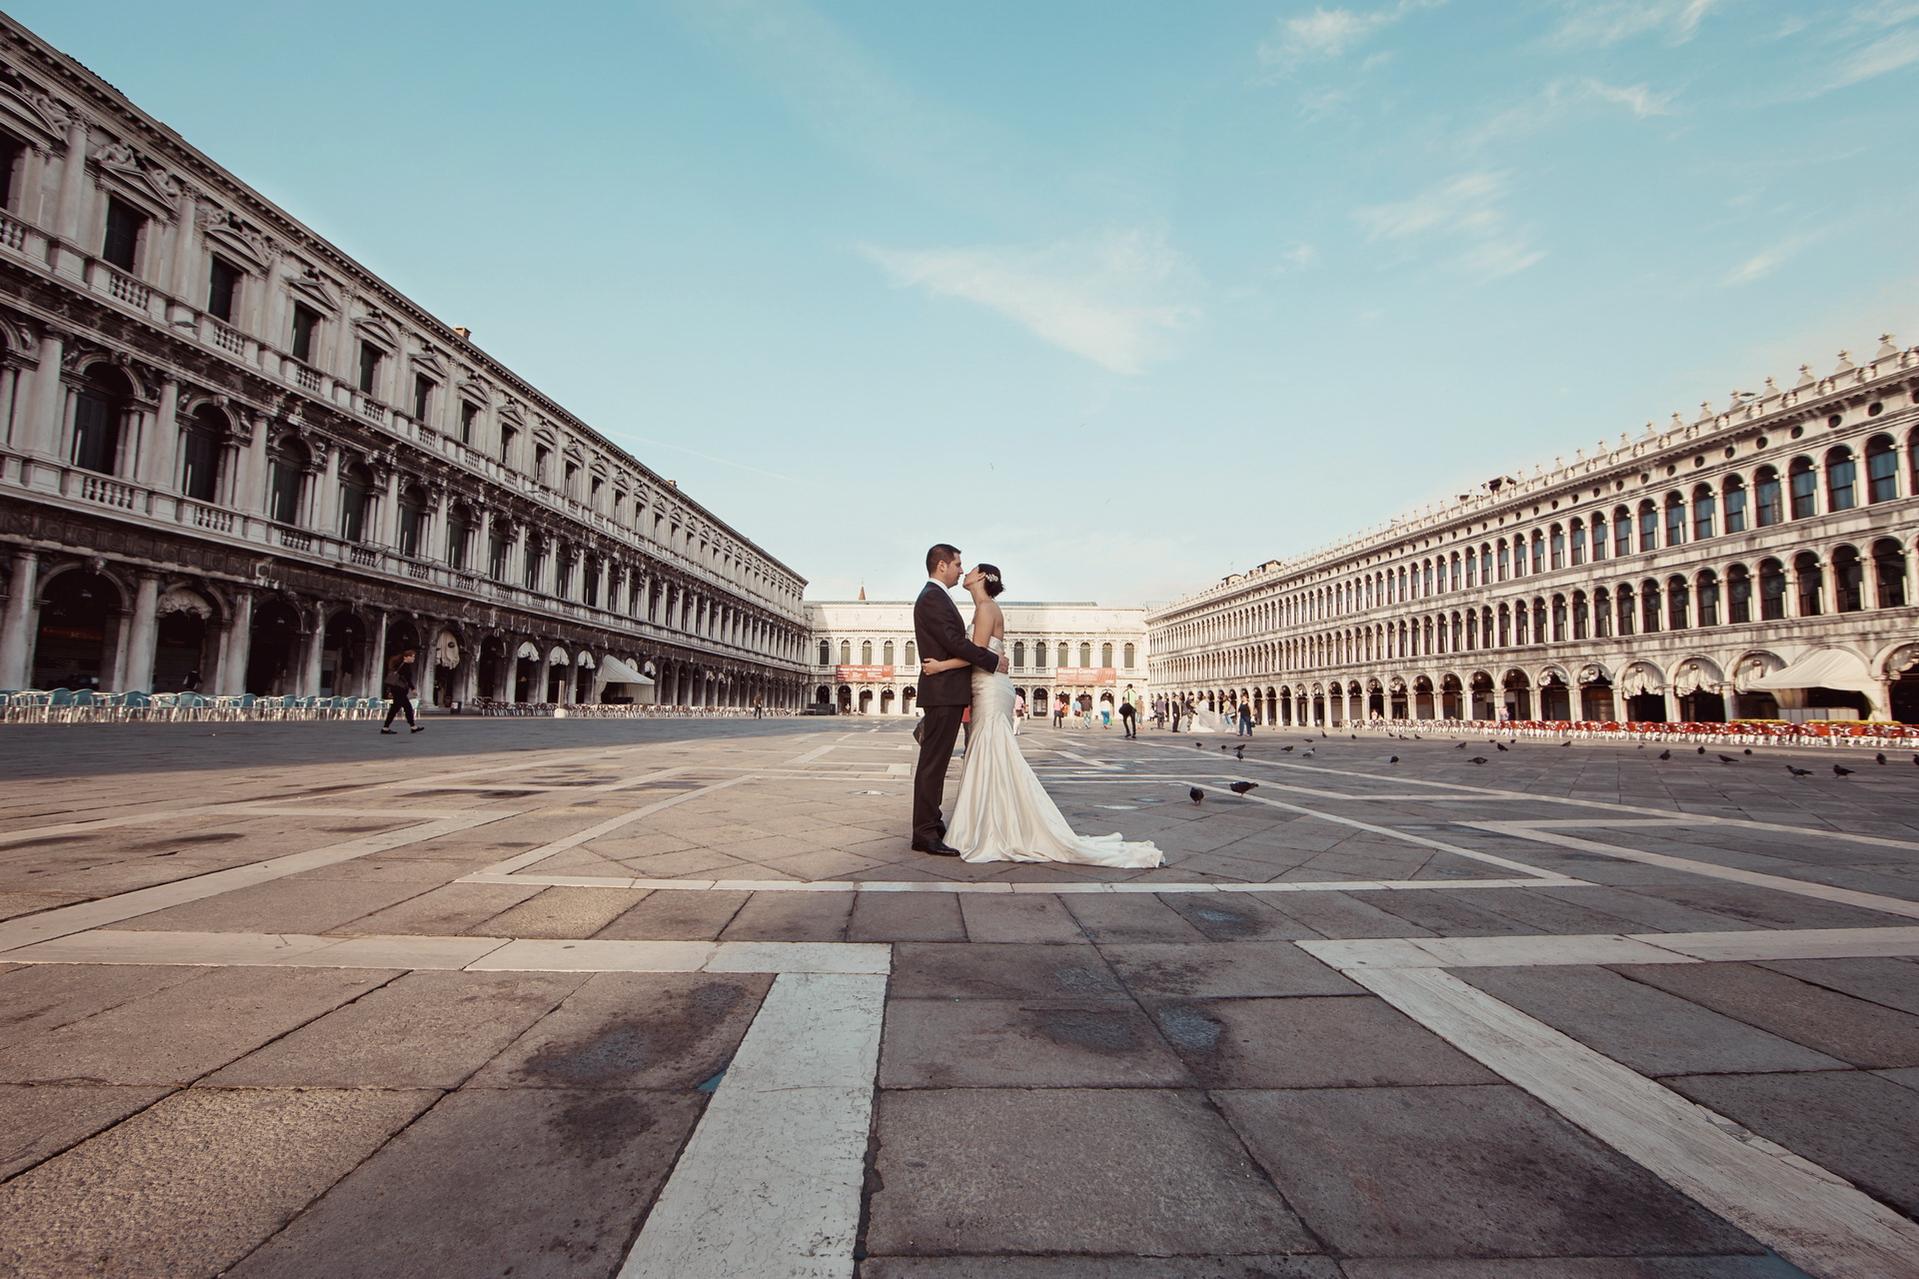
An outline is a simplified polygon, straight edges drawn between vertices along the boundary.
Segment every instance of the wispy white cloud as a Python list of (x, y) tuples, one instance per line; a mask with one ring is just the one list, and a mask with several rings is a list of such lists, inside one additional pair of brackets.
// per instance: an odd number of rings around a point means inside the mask
[(1508, 174), (1482, 171), (1462, 174), (1419, 193), (1406, 200), (1362, 207), (1353, 216), (1371, 241), (1406, 241), (1425, 240), (1448, 245), (1446, 266), (1481, 280), (1503, 278), (1531, 268), (1547, 256), (1523, 231), (1514, 228), (1503, 204), (1510, 187)]
[(1892, 31), (1841, 58), (1833, 68), (1819, 92), (1826, 92), (1851, 86), (1906, 67), (1919, 61), (1919, 27), (1907, 27)]
[(1729, 287), (1749, 284), (1767, 277), (1818, 239), (1813, 233), (1793, 236), (1760, 251), (1734, 267), (1722, 280), (1722, 284)]
[(1417, 11), (1439, 7), (1446, 0), (1401, 0), (1378, 9), (1314, 8), (1311, 12), (1279, 19), (1271, 35), (1258, 46), (1259, 62), (1270, 70), (1282, 74), (1310, 62), (1335, 60), (1371, 41), (1375, 36)]
[(1596, 105), (1622, 108), (1635, 119), (1642, 120), (1671, 115), (1676, 92), (1659, 92), (1645, 84), (1615, 85), (1590, 76), (1555, 80), (1531, 98), (1497, 114), (1465, 135), (1464, 144), (1471, 150), (1491, 143), (1534, 135), (1548, 129), (1579, 110)]
[(1718, 0), (1567, 0), (1564, 17), (1554, 36), (1559, 42), (1571, 45), (1609, 45), (1640, 36), (1659, 34), (1674, 44), (1690, 41)]
[(1134, 375), (1168, 353), (1171, 337), (1200, 317), (1200, 307), (1185, 299), (1191, 274), (1182, 256), (1158, 233), (1131, 231), (1042, 247), (1005, 246), (904, 249), (863, 246), (861, 252), (885, 271), (895, 285), (920, 289), (934, 297), (963, 299), (1002, 314), (1042, 340), (1122, 375)]
[(1282, 272), (1300, 271), (1310, 269), (1318, 265), (1321, 260), (1319, 250), (1312, 244), (1301, 242), (1289, 247), (1280, 254), (1280, 263), (1278, 269)]

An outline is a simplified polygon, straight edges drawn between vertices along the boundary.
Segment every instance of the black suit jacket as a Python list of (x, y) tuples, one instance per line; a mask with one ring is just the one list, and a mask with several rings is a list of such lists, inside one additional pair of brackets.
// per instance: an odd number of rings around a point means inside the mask
[[(992, 672), (999, 669), (999, 655), (971, 642), (959, 612), (948, 594), (929, 581), (914, 605), (915, 632), (921, 660), (937, 660), (958, 657), (985, 671)], [(917, 704), (922, 707), (971, 705), (971, 672), (964, 667), (934, 675), (920, 677), (918, 684)]]

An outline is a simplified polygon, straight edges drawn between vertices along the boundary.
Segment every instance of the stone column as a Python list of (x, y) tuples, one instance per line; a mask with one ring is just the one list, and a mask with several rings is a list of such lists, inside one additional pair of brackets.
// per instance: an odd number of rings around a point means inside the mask
[(186, 309), (168, 317), (173, 324), (191, 323), (191, 312), (204, 309), (206, 298), (195, 287), (194, 274), (198, 256), (196, 252), (198, 233), (196, 218), (197, 203), (192, 193), (183, 191), (176, 201), (173, 250), (166, 288)]
[(18, 438), (21, 452), (46, 458), (56, 457), (65, 398), (61, 378), (65, 341), (64, 335), (49, 330), (41, 336), (38, 361), (29, 378), (22, 426)]
[(30, 674), (29, 664), (36, 625), (36, 600), (40, 554), (32, 550), (20, 550), (15, 554), (4, 614), (0, 616), (0, 688), (19, 689), (27, 686)]
[(151, 691), (157, 635), (157, 609), (159, 574), (142, 570), (138, 575), (126, 649), (126, 659), (116, 682), (117, 687), (124, 691)]
[(180, 435), (178, 417), (179, 385), (173, 378), (162, 380), (158, 406), (144, 463), (139, 473), (144, 484), (151, 489), (175, 490), (174, 464)]
[(315, 530), (329, 536), (338, 536), (341, 453), (339, 447), (328, 447), (324, 466), (315, 481), (316, 490), (313, 501)]
[(360, 696), (371, 697), (380, 696), (383, 692), (388, 622), (388, 614), (383, 608), (379, 613), (376, 626), (370, 639), (371, 651), (370, 658), (365, 667), (364, 691)]
[(214, 692), (224, 695), (238, 694), (245, 691), (246, 670), (250, 653), (250, 632), (253, 608), (253, 598), (251, 592), (243, 590), (237, 592), (222, 651)]
[(378, 544), (386, 548), (396, 548), (401, 487), (401, 476), (398, 468), (389, 470), (380, 500)]
[(68, 126), (66, 151), (51, 226), (59, 242), (52, 265), (57, 273), (77, 277), (84, 268), (85, 249), (79, 244), (81, 214), (87, 191), (86, 163), (88, 151), (88, 130), (86, 120), (76, 111)]
[(256, 422), (244, 455), (245, 460), (235, 492), (233, 505), (235, 510), (256, 517), (263, 517), (267, 509), (266, 485), (268, 438), (272, 428), (269, 422), (263, 420)]
[(434, 651), (439, 630), (439, 625), (415, 618), (415, 630), (421, 637), (416, 663), (416, 703), (421, 707), (432, 704), (437, 680), (437, 663)]
[(325, 639), (325, 622), (323, 610), (316, 609), (312, 623), (304, 637), (305, 641), (301, 656), (301, 673), (292, 692), (304, 696), (315, 696), (321, 693), (322, 662)]

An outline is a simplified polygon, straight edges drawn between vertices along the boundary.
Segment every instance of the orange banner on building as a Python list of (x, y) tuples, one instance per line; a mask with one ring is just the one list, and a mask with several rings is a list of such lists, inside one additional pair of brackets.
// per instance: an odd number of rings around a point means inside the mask
[(893, 679), (895, 667), (891, 665), (841, 665), (835, 667), (835, 677), (838, 682), (846, 683), (884, 681)]
[(1054, 682), (1063, 688), (1080, 687), (1117, 686), (1117, 668), (1108, 667), (1090, 668), (1063, 667), (1053, 670)]

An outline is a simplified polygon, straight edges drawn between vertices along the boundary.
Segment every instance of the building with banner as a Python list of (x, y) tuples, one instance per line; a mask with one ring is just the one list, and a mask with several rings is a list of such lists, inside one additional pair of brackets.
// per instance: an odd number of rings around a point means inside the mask
[[(1109, 608), (1091, 602), (1041, 603), (1000, 600), (1005, 615), (1012, 679), (1036, 716), (1059, 693), (1119, 700), (1129, 688), (1143, 698), (1148, 690), (1143, 609)], [(914, 635), (912, 601), (854, 601), (806, 603), (809, 653), (813, 660), (807, 700), (815, 706), (833, 706), (839, 714), (911, 715), (920, 659)]]
[(0, 576), (0, 689), (67, 687), (287, 695), (378, 695), (387, 658), (417, 647), (423, 701), (588, 702), (609, 698), (702, 706), (799, 706), (809, 692), (801, 577), (707, 508), (484, 352), (468, 331), (443, 322), (194, 148), (85, 68), (0, 14)]
[(1152, 675), (1156, 686), (1202, 699), (1253, 701), (1267, 724), (1334, 725), (1373, 718), (1643, 722), (1868, 718), (1919, 723), (1919, 626), (1911, 564), (1919, 533), (1919, 348), (1901, 348), (1888, 335), (1863, 362), (1844, 353), (1824, 376), (1803, 365), (1789, 385), (1736, 393), (1727, 406), (1564, 458), (1523, 478), (1499, 477), (1456, 500), (1290, 561), (1267, 561), (1149, 614)]

